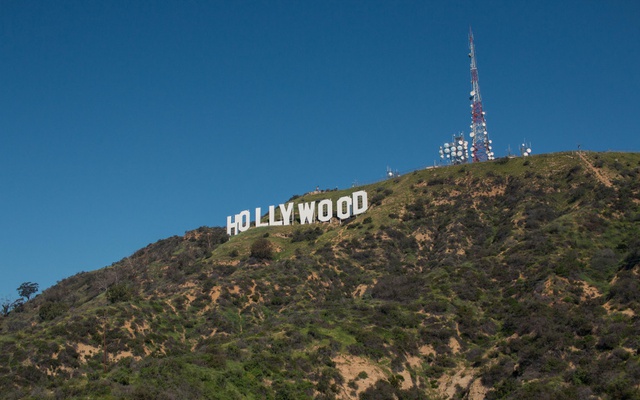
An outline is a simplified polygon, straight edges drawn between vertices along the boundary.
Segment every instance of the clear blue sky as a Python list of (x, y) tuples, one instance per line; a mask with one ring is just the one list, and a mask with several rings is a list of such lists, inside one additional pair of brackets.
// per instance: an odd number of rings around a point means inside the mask
[(433, 164), (439, 145), (459, 131), (470, 131), (468, 33), (471, 24), (475, 37), (480, 84), (488, 126), (497, 158), (527, 139), (536, 154), (576, 149), (640, 151), (639, 127), (640, 1), (143, 1), (61, 1), (0, 0), (0, 297), (17, 297), (16, 287), (24, 281), (37, 281), (43, 289), (72, 274), (104, 267), (155, 241), (202, 226), (224, 226), (227, 216), (252, 207), (268, 207), (315, 188), (344, 188), (381, 179), (387, 166), (403, 172)]

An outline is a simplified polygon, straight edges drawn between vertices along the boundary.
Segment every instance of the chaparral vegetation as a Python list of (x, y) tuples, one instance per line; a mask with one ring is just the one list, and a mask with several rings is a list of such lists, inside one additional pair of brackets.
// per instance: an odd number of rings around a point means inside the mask
[[(24, 303), (0, 316), (0, 385), (3, 399), (445, 399), (640, 399), (640, 153), (559, 153), (418, 171), (361, 188), (369, 193), (369, 210), (355, 218), (323, 224), (259, 227), (229, 238), (225, 228), (202, 227), (152, 244), (105, 268), (69, 277), (34, 297), (27, 289)], [(334, 201), (350, 191), (294, 196), (296, 204), (334, 195)]]

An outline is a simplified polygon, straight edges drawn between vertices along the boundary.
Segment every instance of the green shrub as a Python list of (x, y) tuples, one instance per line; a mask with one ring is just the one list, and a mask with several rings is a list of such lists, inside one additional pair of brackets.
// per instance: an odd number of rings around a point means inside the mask
[(312, 242), (316, 240), (320, 236), (324, 233), (320, 227), (314, 227), (316, 228), (302, 229), (296, 229), (293, 233), (291, 241), (293, 243), (297, 242), (306, 241)]
[(253, 242), (250, 252), (251, 257), (255, 258), (259, 260), (271, 260), (273, 257), (273, 250), (271, 242), (265, 238), (260, 238)]
[(68, 306), (64, 303), (59, 301), (47, 301), (40, 306), (39, 313), (40, 318), (44, 321), (50, 321), (63, 314), (68, 310)]
[(106, 297), (112, 304), (117, 302), (124, 301), (128, 301), (132, 298), (133, 290), (128, 284), (124, 283), (118, 283), (120, 284), (115, 284), (109, 287), (106, 293)]

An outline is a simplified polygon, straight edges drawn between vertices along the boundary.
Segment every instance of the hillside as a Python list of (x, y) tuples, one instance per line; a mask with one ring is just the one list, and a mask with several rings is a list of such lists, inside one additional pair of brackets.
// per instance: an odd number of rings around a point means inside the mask
[[(202, 228), (153, 243), (111, 266), (66, 278), (0, 320), (0, 383), (2, 398), (209, 399), (435, 399), (439, 398), (490, 399), (640, 399), (640, 153), (559, 153), (419, 171), (361, 188), (370, 196), (368, 212), (340, 223), (253, 228), (229, 239), (224, 228)], [(349, 195), (353, 189), (291, 198), (303, 202)]]

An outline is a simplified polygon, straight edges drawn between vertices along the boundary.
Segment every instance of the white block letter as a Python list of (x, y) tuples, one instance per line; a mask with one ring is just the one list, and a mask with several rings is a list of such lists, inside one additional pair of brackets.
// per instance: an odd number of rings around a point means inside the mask
[(347, 219), (351, 216), (352, 206), (353, 201), (351, 197), (346, 196), (339, 198), (336, 204), (337, 210), (337, 217), (341, 220)]
[(322, 222), (328, 222), (331, 220), (333, 212), (333, 205), (331, 200), (327, 199), (320, 201), (318, 205), (318, 220)]
[(309, 224), (315, 221), (314, 215), (315, 207), (315, 200), (310, 203), (302, 203), (298, 204), (300, 221), (301, 224)]
[(236, 216), (236, 222), (238, 225), (238, 230), (239, 232), (243, 232), (249, 229), (250, 225), (250, 214), (249, 210), (245, 210)]
[(283, 221), (284, 226), (285, 225), (290, 225), (291, 223), (291, 218), (293, 210), (293, 203), (287, 203), (287, 205), (281, 204), (279, 206)]
[(238, 224), (237, 215), (235, 216), (227, 216), (227, 234), (231, 236), (233, 235), (237, 235), (239, 233), (238, 230)]
[(282, 225), (284, 221), (280, 220), (275, 220), (275, 206), (271, 205), (270, 207), (269, 205), (269, 225), (271, 226), (275, 226)]
[(262, 223), (261, 220), (261, 208), (259, 207), (258, 206), (255, 210), (255, 226), (258, 227), (268, 226), (269, 224), (265, 222), (266, 223)]
[(366, 191), (357, 191), (352, 194), (353, 202), (353, 215), (358, 215), (364, 213), (368, 208), (368, 200)]

